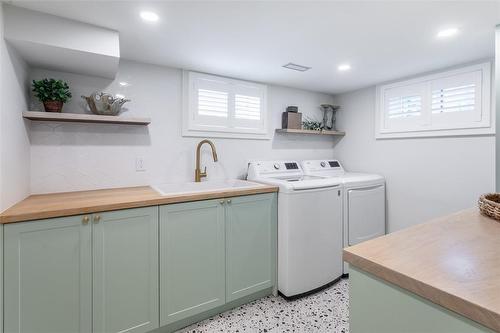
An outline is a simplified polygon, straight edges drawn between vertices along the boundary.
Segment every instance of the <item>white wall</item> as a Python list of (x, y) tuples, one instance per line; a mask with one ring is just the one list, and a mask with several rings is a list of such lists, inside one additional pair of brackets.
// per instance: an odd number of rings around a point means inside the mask
[[(494, 82), (500, 82), (500, 25), (497, 25), (495, 32), (495, 59)], [(500, 193), (500, 135), (496, 135), (496, 140), (496, 191)], [(495, 90), (493, 93), (494, 98), (496, 102), (496, 106), (495, 110), (498, 121), (496, 123), (496, 133), (500, 133), (500, 84), (495, 84)]]
[(338, 127), (348, 133), (336, 146), (333, 154), (341, 160), (347, 170), (384, 174), (387, 180), (388, 224), (390, 232), (426, 221), (432, 218), (463, 209), (475, 206), (480, 194), (495, 190), (495, 136), (475, 136), (395, 139), (375, 140), (374, 133), (375, 101), (375, 86), (357, 91), (336, 96), (334, 101), (343, 107), (338, 113)]
[(118, 69), (120, 55), (119, 32), (104, 28), (60, 17), (9, 5), (4, 5), (5, 17), (5, 27), (4, 38), (12, 44), (30, 66), (46, 68), (113, 79)]
[(0, 4), (0, 25), (1, 29), (0, 42), (0, 64), (1, 68), (0, 99), (0, 212), (28, 196), (30, 189), (30, 151), (29, 136), (27, 126), (20, 113), (27, 109), (27, 66), (17, 55), (13, 49), (6, 44), (3, 38), (3, 9)]
[(68, 50), (74, 50), (102, 55), (120, 58), (119, 38), (119, 33), (116, 31), (77, 21), (53, 15), (14, 6), (6, 5), (4, 9), (5, 13), (5, 38), (38, 44), (44, 44)]
[[(94, 90), (103, 90), (113, 93), (120, 93), (133, 100), (127, 105), (129, 116), (144, 116), (153, 118), (149, 127), (120, 125), (32, 123), (31, 142), (31, 192), (36, 193), (93, 189), (111, 187), (187, 181), (193, 181), (196, 143), (202, 139), (181, 137), (181, 94), (182, 74), (181, 70), (126, 61), (121, 61), (117, 78), (113, 81), (80, 75), (34, 70), (29, 78), (53, 77), (67, 80), (73, 93), (73, 98), (63, 109), (67, 112), (82, 112), (84, 103), (80, 95), (89, 94)], [(202, 164), (208, 166), (209, 179), (245, 177), (247, 161), (254, 159), (296, 159), (332, 157), (333, 138), (274, 135), (272, 140), (213, 139), (219, 154), (219, 163), (212, 163), (208, 146), (203, 149)], [(268, 109), (272, 115), (271, 128), (281, 127), (281, 113), (287, 105), (298, 105), (302, 112), (320, 116), (319, 105), (326, 102), (332, 103), (332, 96), (283, 87), (268, 86)], [(144, 157), (147, 170), (143, 172), (135, 172), (135, 157)], [(131, 83), (127, 88), (119, 86), (120, 80)], [(33, 103), (32, 108), (40, 107)]]

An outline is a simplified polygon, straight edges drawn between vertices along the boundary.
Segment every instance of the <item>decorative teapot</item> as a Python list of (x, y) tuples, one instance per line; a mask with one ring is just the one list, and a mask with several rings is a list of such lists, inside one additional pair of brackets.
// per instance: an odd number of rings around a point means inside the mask
[(94, 114), (103, 115), (110, 115), (114, 116), (118, 115), (121, 110), (123, 104), (130, 101), (129, 99), (121, 98), (116, 98), (112, 95), (107, 93), (101, 92), (94, 92), (89, 96), (80, 96), (85, 99), (90, 109)]

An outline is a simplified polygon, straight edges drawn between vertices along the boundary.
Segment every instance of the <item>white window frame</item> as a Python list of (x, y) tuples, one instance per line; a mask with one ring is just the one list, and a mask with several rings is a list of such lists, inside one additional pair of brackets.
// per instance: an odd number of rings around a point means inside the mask
[[(267, 140), (271, 139), (269, 115), (267, 108), (267, 86), (262, 84), (202, 73), (190, 71), (183, 71), (183, 96), (182, 119), (182, 136), (187, 137), (212, 137), (229, 138), (252, 139), (260, 139)], [(197, 112), (196, 88), (198, 79), (211, 80), (217, 81), (222, 84), (227, 84), (230, 92), (229, 101), (229, 117), (225, 125), (218, 125), (210, 124), (210, 121), (204, 124), (197, 123), (195, 119)], [(234, 97), (238, 92), (246, 89), (250, 89), (259, 92), (261, 100), (261, 121), (262, 125), (258, 128), (246, 128), (237, 125), (246, 122), (234, 118)], [(248, 120), (247, 123), (253, 122)]]
[[(495, 134), (495, 113), (491, 111), (493, 103), (491, 99), (492, 95), (491, 62), (486, 62), (415, 78), (408, 80), (399, 81), (388, 84), (378, 85), (376, 89), (375, 134), (375, 139), (394, 138), (451, 136), (478, 135), (486, 135)], [(459, 122), (447, 125), (445, 122), (432, 122), (431, 97), (432, 84), (440, 80), (463, 74), (472, 73), (479, 71), (481, 75), (480, 98), (480, 103), (479, 118), (473, 121)], [(415, 118), (413, 122), (408, 118), (406, 126), (403, 122), (399, 127), (389, 128), (386, 125), (386, 115), (385, 100), (386, 92), (395, 89), (404, 89), (404, 87), (418, 87), (424, 90), (422, 101), (422, 105), (421, 116)], [(446, 115), (449, 117), (454, 115)], [(457, 113), (457, 120), (459, 116)]]

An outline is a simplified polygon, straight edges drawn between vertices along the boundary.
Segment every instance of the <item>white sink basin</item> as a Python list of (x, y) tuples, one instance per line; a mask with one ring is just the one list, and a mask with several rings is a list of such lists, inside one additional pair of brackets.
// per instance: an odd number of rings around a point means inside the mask
[(233, 179), (228, 180), (212, 181), (177, 183), (166, 183), (152, 186), (153, 189), (157, 191), (160, 195), (165, 196), (205, 192), (245, 189), (263, 187), (264, 185), (257, 183), (243, 180)]

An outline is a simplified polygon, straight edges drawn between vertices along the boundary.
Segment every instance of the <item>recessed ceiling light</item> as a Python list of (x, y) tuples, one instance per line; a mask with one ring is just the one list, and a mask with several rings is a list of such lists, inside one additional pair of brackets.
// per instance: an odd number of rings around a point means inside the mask
[(311, 67), (307, 67), (307, 66), (300, 65), (293, 63), (289, 63), (282, 66), (282, 67), (293, 70), (304, 72), (311, 69)]
[(140, 17), (145, 21), (151, 22), (155, 22), (159, 20), (159, 16), (155, 13), (150, 11), (144, 11), (140, 12)]
[(342, 64), (338, 66), (338, 70), (341, 71), (347, 71), (351, 69), (351, 68), (350, 64)]
[(459, 31), (459, 29), (457, 28), (447, 28), (449, 29), (445, 29), (438, 32), (437, 37), (439, 38), (443, 38), (450, 37), (456, 35)]
[(130, 84), (127, 82), (123, 81), (118, 83), (120, 84), (118, 85), (123, 86), (127, 86)]

